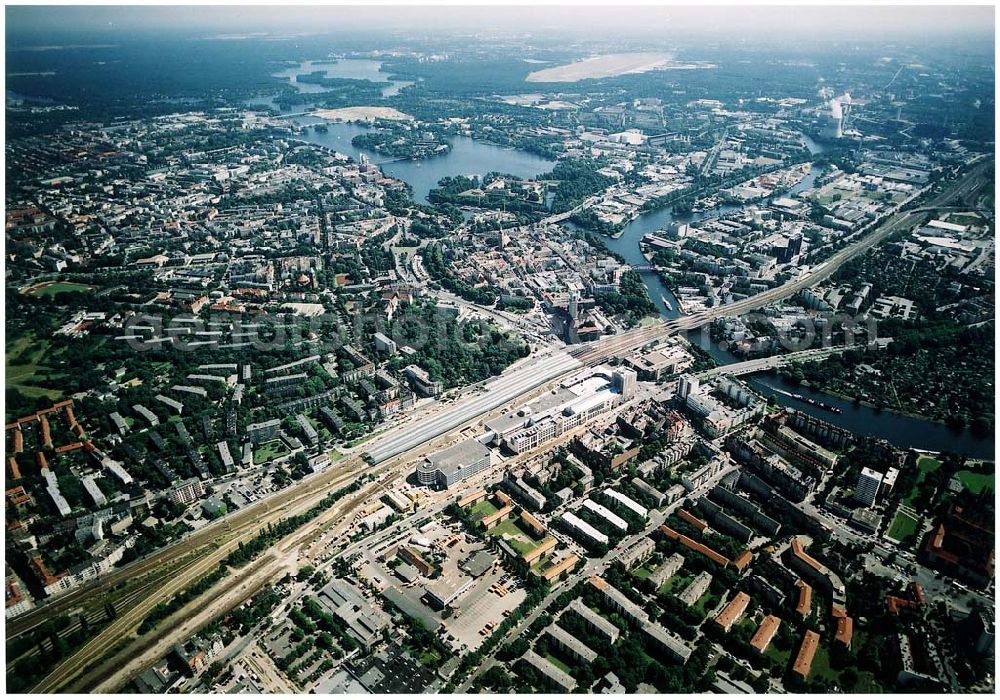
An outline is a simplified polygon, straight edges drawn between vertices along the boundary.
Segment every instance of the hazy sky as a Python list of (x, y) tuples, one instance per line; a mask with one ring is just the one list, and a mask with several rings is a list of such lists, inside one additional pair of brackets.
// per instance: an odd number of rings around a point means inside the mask
[(418, 31), (499, 30), (536, 34), (541, 30), (631, 33), (637, 36), (692, 34), (728, 34), (739, 38), (757, 35), (778, 39), (788, 36), (879, 38), (893, 39), (966, 35), (993, 36), (994, 8), (990, 6), (806, 6), (610, 7), (588, 6), (425, 7), (209, 6), (90, 6), (6, 6), (7, 33), (32, 32), (170, 30), (228, 33), (255, 31), (324, 33), (342, 30), (414, 29)]

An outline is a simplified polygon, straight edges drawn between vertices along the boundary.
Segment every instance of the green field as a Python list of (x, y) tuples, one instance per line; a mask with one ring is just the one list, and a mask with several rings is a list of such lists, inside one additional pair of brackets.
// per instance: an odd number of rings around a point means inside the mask
[(961, 481), (969, 491), (975, 494), (979, 494), (985, 489), (995, 490), (995, 474), (986, 474), (978, 473), (966, 470), (956, 472), (955, 477)]
[(938, 469), (942, 465), (940, 461), (927, 455), (922, 455), (917, 460), (916, 464), (919, 474), (910, 492), (902, 502), (911, 507), (918, 493), (918, 487), (925, 475)]
[(509, 518), (489, 530), (488, 534), (500, 537), (506, 541), (522, 555), (536, 548), (542, 542), (531, 537), (519, 528), (516, 524), (516, 518)]
[(900, 541), (916, 533), (919, 523), (913, 516), (899, 509), (886, 535), (890, 538)]
[(31, 333), (25, 333), (6, 345), (5, 371), (7, 389), (14, 389), (31, 398), (45, 396), (54, 400), (63, 396), (63, 390), (49, 387), (58, 384), (66, 376), (64, 372), (47, 363), (52, 360), (49, 356), (50, 342), (40, 341)]
[(644, 580), (650, 576), (652, 572), (644, 566), (639, 568), (632, 571), (632, 575), (640, 580)]
[(89, 285), (70, 282), (55, 282), (38, 286), (25, 290), (28, 295), (41, 297), (46, 296), (51, 297), (62, 292), (77, 292), (88, 293), (93, 291), (96, 287)]
[(287, 454), (288, 450), (280, 440), (272, 440), (260, 445), (254, 452), (254, 464), (260, 464), (266, 462), (282, 455)]
[(571, 673), (571, 669), (569, 665), (556, 656), (548, 652), (544, 658), (545, 658), (559, 668), (568, 674)]
[(917, 461), (917, 467), (922, 476), (927, 473), (937, 470), (940, 466), (941, 462), (935, 458), (927, 455), (921, 455)]
[(782, 669), (787, 668), (792, 654), (792, 650), (785, 650), (783, 651), (777, 648), (777, 647), (773, 640), (768, 646), (763, 655), (768, 658), (776, 661), (780, 664)]
[(553, 558), (550, 552), (549, 554), (544, 555), (531, 565), (530, 570), (533, 573), (538, 574), (542, 571), (548, 568)]
[(695, 577), (681, 573), (677, 573), (662, 584), (658, 592), (667, 595), (679, 595), (690, 583)]
[[(829, 652), (825, 643), (821, 643), (817, 649), (810, 671), (809, 679), (824, 678), (833, 683), (837, 684), (843, 692), (868, 693), (880, 693), (884, 691), (870, 672), (854, 669), (857, 674), (857, 681), (852, 688), (844, 688), (840, 677), (845, 669), (838, 670), (831, 667), (830, 662)], [(856, 636), (852, 644), (860, 646), (863, 640)]]
[(707, 590), (695, 603), (691, 608), (694, 611), (703, 619), (707, 617), (709, 613), (719, 602), (719, 596), (713, 594), (711, 590)]
[(489, 499), (484, 499), (484, 500), (470, 508), (468, 513), (473, 520), (480, 520), (485, 517), (494, 513), (498, 510)]

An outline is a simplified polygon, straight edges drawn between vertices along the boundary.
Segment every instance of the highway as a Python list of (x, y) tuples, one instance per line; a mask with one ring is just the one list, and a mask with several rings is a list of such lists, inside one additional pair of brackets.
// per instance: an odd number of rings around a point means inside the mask
[[(390, 428), (366, 448), (370, 464), (357, 457), (348, 457), (327, 470), (311, 476), (279, 492), (246, 507), (141, 560), (46, 603), (7, 624), (7, 640), (13, 639), (53, 616), (110, 602), (120, 604), (127, 597), (130, 607), (100, 633), (63, 662), (36, 690), (59, 691), (86, 669), (94, 668), (109, 650), (129, 635), (150, 610), (213, 569), (242, 539), (248, 539), (266, 525), (306, 511), (328, 494), (366, 473), (386, 473), (392, 465), (406, 465), (408, 453), (502, 405), (511, 405), (543, 384), (662, 337), (701, 326), (717, 318), (741, 314), (779, 300), (826, 278), (845, 262), (873, 247), (903, 226), (916, 224), (920, 214), (902, 213), (833, 256), (829, 261), (802, 277), (761, 294), (688, 317), (663, 322), (581, 346), (570, 352), (547, 353), (538, 361), (501, 376), (441, 413), (436, 406), (426, 413), (439, 413), (421, 423), (420, 412), (409, 422)], [(931, 203), (941, 205), (974, 191), (983, 184), (982, 174), (991, 161), (973, 167)], [(315, 521), (296, 532), (296, 541), (307, 542), (318, 525)], [(360, 496), (331, 509), (338, 514), (359, 503)]]
[(877, 245), (899, 230), (916, 226), (924, 217), (926, 212), (949, 203), (957, 198), (963, 199), (983, 185), (983, 172), (992, 166), (992, 161), (986, 161), (974, 166), (943, 192), (926, 204), (912, 211), (900, 212), (903, 206), (917, 199), (922, 192), (897, 205), (895, 214), (885, 223), (862, 235), (860, 239), (849, 245), (809, 272), (780, 286), (742, 300), (710, 309), (699, 313), (670, 320), (665, 323), (665, 328), (670, 332), (696, 329), (717, 318), (740, 315), (791, 296), (801, 290), (815, 285), (831, 275), (845, 263)]

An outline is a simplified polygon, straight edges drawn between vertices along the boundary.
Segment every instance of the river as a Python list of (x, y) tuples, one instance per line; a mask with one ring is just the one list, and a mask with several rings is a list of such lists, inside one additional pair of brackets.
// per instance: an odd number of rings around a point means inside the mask
[[(766, 395), (775, 397), (780, 404), (801, 410), (856, 433), (885, 439), (899, 446), (936, 451), (958, 451), (973, 457), (990, 459), (994, 457), (994, 437), (976, 437), (968, 431), (955, 431), (943, 425), (886, 411), (879, 411), (804, 388), (786, 384), (777, 375), (750, 375), (749, 382)], [(493, 171), (506, 172), (530, 178), (551, 170), (554, 162), (529, 153), (503, 148), (464, 137), (452, 137), (453, 148), (448, 154), (418, 161), (387, 162), (381, 166), (386, 173), (409, 183), (417, 200), (426, 203), (426, 195), (442, 176), (482, 174)], [(738, 208), (730, 204), (700, 213), (674, 216), (669, 208), (643, 214), (630, 223), (619, 238), (604, 238), (607, 247), (619, 254), (630, 264), (643, 265), (648, 262), (641, 253), (639, 242), (646, 233), (661, 229), (674, 221), (687, 222), (718, 216)], [(325, 134), (310, 129), (301, 138), (358, 158), (364, 153), (376, 163), (380, 156), (352, 147), (352, 137), (367, 129), (359, 124), (333, 123)], [(640, 272), (651, 296), (666, 318), (677, 318), (678, 302), (672, 293), (653, 272)], [(691, 333), (690, 340), (699, 344), (721, 365), (736, 362), (740, 359), (710, 342), (701, 341)], [(810, 396), (843, 410), (840, 414), (825, 411), (774, 391), (775, 388)], [(821, 169), (814, 166), (804, 179), (784, 194), (793, 195), (812, 187)], [(321, 123), (319, 119), (304, 118), (297, 120), (303, 124)], [(813, 153), (821, 152), (821, 147), (806, 140)], [(664, 297), (670, 302), (669, 310), (661, 301)]]
[[(622, 256), (629, 264), (639, 266), (649, 264), (640, 249), (640, 242), (646, 234), (665, 228), (673, 222), (686, 223), (717, 217), (740, 208), (738, 205), (723, 205), (719, 207), (701, 212), (674, 215), (671, 207), (667, 207), (640, 215), (629, 223), (618, 238), (606, 238), (605, 242), (608, 248)], [(644, 271), (640, 273), (648, 289), (651, 297), (660, 309), (662, 315), (667, 318), (676, 318), (679, 314), (678, 301), (672, 292), (662, 282), (656, 272)], [(792, 196), (811, 188), (822, 169), (814, 164), (806, 177), (782, 195)], [(820, 153), (824, 150), (822, 146), (805, 136), (806, 146), (813, 155)], [(664, 297), (669, 303), (669, 308), (663, 301)]]
[[(800, 410), (855, 433), (884, 439), (900, 447), (934, 451), (953, 451), (977, 458), (993, 459), (995, 455), (994, 436), (977, 436), (966, 430), (955, 430), (942, 424), (885, 410), (881, 411), (801, 386), (779, 375), (770, 373), (759, 373), (743, 377), (765, 396), (774, 397), (779, 404)], [(688, 338), (711, 355), (720, 365), (743, 361), (699, 333), (690, 333)], [(842, 410), (839, 414), (822, 409), (777, 392), (776, 389), (809, 397)]]
[[(993, 436), (979, 437), (966, 430), (955, 430), (941, 424), (888, 411), (880, 411), (816, 391), (785, 382), (780, 376), (769, 374), (759, 374), (748, 377), (749, 382), (765, 395), (775, 397), (779, 404), (801, 410), (856, 433), (885, 439), (898, 446), (937, 451), (955, 451), (979, 458), (994, 459), (995, 441)], [(639, 243), (645, 234), (664, 228), (673, 222), (686, 223), (719, 216), (739, 207), (725, 204), (719, 208), (695, 214), (673, 215), (670, 207), (641, 215), (628, 224), (619, 238), (605, 238), (607, 247), (619, 254), (630, 264), (643, 265), (648, 262), (642, 254)], [(656, 272), (640, 272), (655, 304), (660, 307), (662, 316), (675, 319), (679, 314), (676, 297), (663, 285)], [(705, 350), (720, 364), (729, 364), (741, 360), (698, 333), (688, 337)], [(822, 169), (814, 165), (806, 177), (782, 195), (791, 196), (812, 188)], [(775, 389), (808, 396), (840, 409), (840, 414), (832, 413), (779, 393)], [(823, 147), (806, 137), (806, 144), (812, 154), (822, 153)], [(664, 296), (673, 308), (667, 308), (661, 300)]]

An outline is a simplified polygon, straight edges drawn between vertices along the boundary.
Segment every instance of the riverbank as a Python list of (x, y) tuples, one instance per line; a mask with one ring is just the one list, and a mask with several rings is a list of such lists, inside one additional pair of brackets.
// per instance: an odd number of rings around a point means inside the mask
[[(888, 413), (945, 427), (950, 429), (949, 425), (943, 420), (913, 412), (885, 406), (881, 406), (846, 395), (835, 391), (820, 387), (815, 387), (806, 383), (798, 385), (815, 393), (819, 393), (870, 409), (877, 413)], [(772, 375), (782, 378), (789, 376), (778, 370), (771, 370)]]

